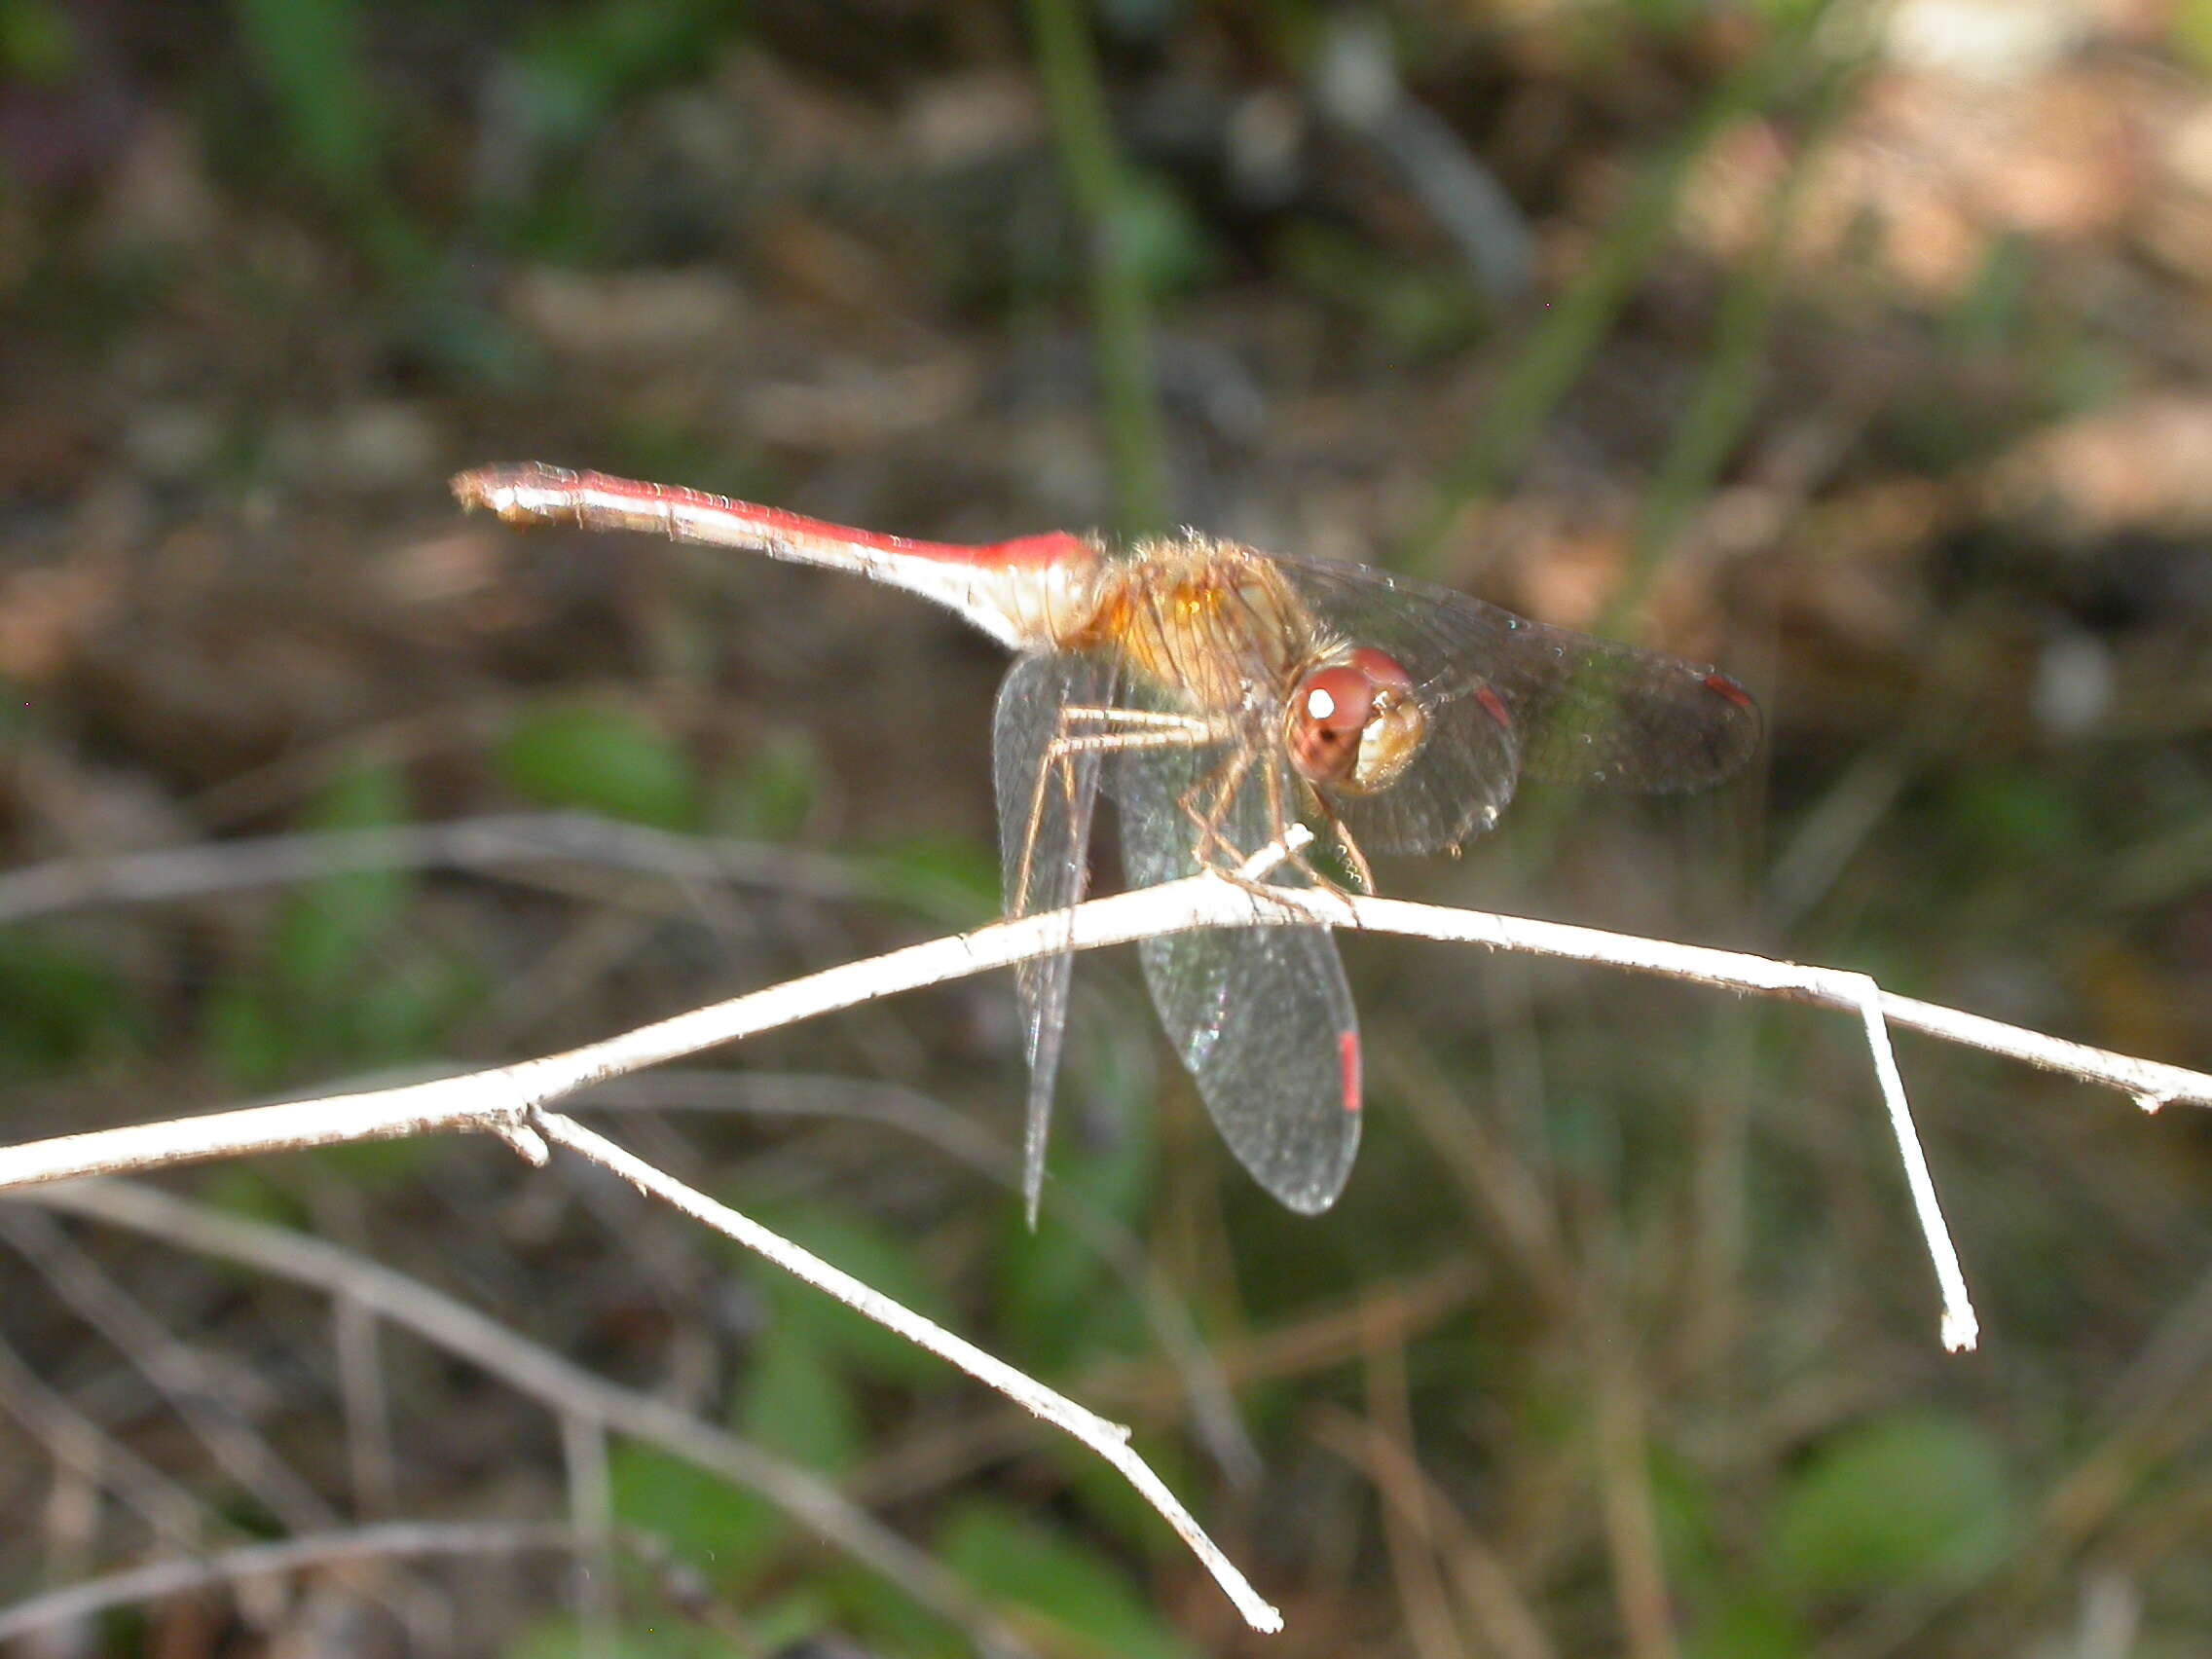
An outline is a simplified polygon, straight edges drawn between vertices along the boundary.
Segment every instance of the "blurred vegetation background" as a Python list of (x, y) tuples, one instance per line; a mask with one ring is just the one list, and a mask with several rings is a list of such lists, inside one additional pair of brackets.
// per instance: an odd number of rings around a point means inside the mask
[[(1875, 973), (1892, 988), (2183, 1065), (2212, 1058), (2212, 8), (2194, 0), (1432, 0), (1431, 4), (1080, 0), (0, 0), (0, 1135), (11, 1141), (531, 1054), (990, 915), (996, 903), (985, 739), (998, 654), (937, 611), (835, 578), (636, 539), (515, 535), (454, 512), (449, 471), (525, 458), (664, 477), (874, 528), (949, 538), (1175, 525), (1419, 571), (1529, 612), (1716, 659), (1757, 688), (1772, 727), (1761, 775), (1708, 800), (1649, 803), (1533, 792), (1462, 862), (1386, 866), (1385, 891), (1703, 940)], [(1003, 977), (856, 1012), (607, 1096), (608, 1131), (1121, 1419), (1291, 1622), (1252, 1638), (1168, 1531), (1103, 1469), (1000, 1402), (601, 1180), (527, 1170), (494, 1142), (420, 1142), (180, 1172), (162, 1184), (217, 1212), (313, 1232), (493, 1314), (526, 1337), (825, 1473), (1051, 1654), (2194, 1656), (2212, 1649), (2212, 1144), (2203, 1121), (1908, 1038), (1900, 1054), (1985, 1322), (1982, 1351), (1950, 1358), (1860, 1039), (1841, 1017), (1396, 940), (1350, 941), (1373, 1075), (1368, 1143), (1345, 1202), (1316, 1222), (1273, 1210), (1217, 1145), (1121, 956), (1084, 960), (1046, 1222), (1030, 1235), (1010, 1187), (1020, 1051)], [(591, 1474), (541, 1406), (401, 1334), (376, 1346), (310, 1291), (146, 1236), (0, 1205), (0, 1598), (190, 1552), (388, 1518), (560, 1520)], [(602, 1473), (626, 1543), (594, 1601), (559, 1555), (412, 1560), (135, 1605), (48, 1636), (37, 1653), (939, 1653), (976, 1638), (747, 1493), (619, 1436)], [(288, 876), (257, 839), (560, 814), (566, 857), (391, 857)], [(89, 892), (55, 862), (231, 845), (231, 878), (159, 893), (160, 860)]]

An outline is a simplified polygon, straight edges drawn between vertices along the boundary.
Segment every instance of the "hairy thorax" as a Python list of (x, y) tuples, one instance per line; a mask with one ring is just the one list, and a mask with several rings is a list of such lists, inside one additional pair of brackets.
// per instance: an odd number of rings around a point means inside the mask
[(1094, 571), (1089, 614), (1062, 642), (1067, 647), (1113, 650), (1128, 670), (1183, 700), (1195, 712), (1225, 715), (1239, 712), (1255, 685), (1279, 694), (1293, 682), (1314, 646), (1314, 622), (1275, 566), (1240, 544), (1187, 536), (1138, 543), (1125, 557), (1106, 561)]

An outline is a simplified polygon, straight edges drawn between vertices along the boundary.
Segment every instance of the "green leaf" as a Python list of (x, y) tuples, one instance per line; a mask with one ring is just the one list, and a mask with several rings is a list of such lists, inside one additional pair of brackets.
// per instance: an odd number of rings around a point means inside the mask
[[(878, 1379), (923, 1385), (942, 1385), (948, 1378), (943, 1363), (877, 1323), (725, 1240), (742, 1260), (774, 1309), (774, 1317), (829, 1356), (834, 1356)], [(896, 1236), (857, 1212), (825, 1205), (746, 1211), (778, 1234), (859, 1279), (890, 1299), (941, 1324), (951, 1317), (939, 1291), (924, 1278), (911, 1240)], [(732, 1206), (747, 1209), (742, 1199)]]
[(617, 1520), (655, 1536), (712, 1579), (722, 1585), (741, 1585), (774, 1545), (783, 1518), (754, 1496), (686, 1461), (657, 1449), (632, 1444), (618, 1445), (608, 1462), (613, 1512)]
[[(1157, 1510), (1121, 1473), (1086, 1448), (1057, 1435), (1042, 1450), (1066, 1482), (1067, 1495), (1086, 1517), (1131, 1551), (1148, 1559), (1176, 1566), (1185, 1549), (1172, 1530), (1162, 1526)], [(1195, 1458), (1189, 1442), (1173, 1436), (1139, 1437), (1142, 1456), (1167, 1489), (1188, 1504), (1193, 1492), (1203, 1488), (1205, 1475), (1194, 1467)]]
[(252, 977), (240, 976), (226, 980), (209, 996), (202, 1018), (201, 1039), (211, 1061), (240, 1087), (264, 1089), (279, 1083), (290, 1071), (294, 1053), (291, 1024), (280, 1016), (260, 985)]
[(129, 1012), (121, 983), (102, 961), (71, 945), (25, 931), (0, 931), (0, 1078), (36, 1075), (56, 1068), (80, 1064), (101, 1050), (125, 1048), (130, 1031)]
[[(263, 965), (225, 981), (207, 1003), (202, 1038), (214, 1058), (248, 1088), (275, 1086), (305, 1064), (387, 1065), (413, 1059), (436, 1048), (450, 1020), (483, 994), (482, 975), (468, 963), (403, 946), (402, 924), (417, 884), (412, 871), (387, 866), (347, 870), (305, 883), (283, 900), (272, 929)], [(395, 768), (373, 764), (334, 778), (303, 816), (302, 829), (332, 832), (376, 830), (403, 823), (410, 813), (406, 782)]]
[(1023, 1607), (1080, 1648), (1123, 1659), (1186, 1659), (1191, 1652), (1111, 1561), (1033, 1517), (980, 1501), (958, 1508), (939, 1533), (936, 1547), (942, 1560), (983, 1595)]
[(872, 890), (886, 901), (959, 925), (974, 925), (995, 917), (1000, 911), (1000, 874), (997, 858), (977, 842), (917, 836), (888, 845), (866, 856), (862, 866)]
[(598, 0), (594, 4), (539, 9), (532, 33), (516, 54), (518, 94), (524, 101), (523, 112), (543, 141), (555, 144), (581, 142), (602, 126), (607, 111), (622, 96), (661, 82), (702, 74), (709, 66), (716, 36), (735, 9), (730, 0)]
[(1678, 1593), (1691, 1594), (1717, 1581), (1729, 1553), (1718, 1537), (1713, 1515), (1713, 1495), (1700, 1468), (1677, 1456), (1662, 1442), (1648, 1447), (1647, 1463), (1652, 1498), (1652, 1512), (1669, 1576)]
[(779, 1318), (767, 1328), (754, 1349), (742, 1382), (741, 1429), (752, 1441), (826, 1474), (840, 1474), (855, 1466), (864, 1449), (864, 1434), (849, 1382), (814, 1335), (802, 1323)]
[(1488, 314), (1483, 297), (1460, 270), (1415, 267), (1378, 251), (1373, 241), (1307, 222), (1286, 227), (1275, 249), (1288, 279), (1324, 301), (1356, 312), (1358, 323), (1400, 355), (1425, 356), (1463, 349), (1480, 336)]
[(25, 86), (60, 84), (77, 67), (80, 54), (75, 31), (62, 7), (52, 0), (0, 0), (0, 77)]
[(248, 1162), (231, 1162), (204, 1166), (193, 1194), (197, 1201), (210, 1208), (270, 1226), (304, 1231), (311, 1229), (314, 1220), (296, 1183), (278, 1179), (271, 1173), (267, 1160)]
[(340, 1008), (335, 1025), (341, 1054), (361, 1066), (399, 1064), (436, 1051), (451, 1021), (482, 999), (485, 987), (482, 974), (474, 965), (454, 959), (430, 958), (367, 980)]
[(387, 1189), (419, 1181), (425, 1167), (436, 1160), (438, 1143), (424, 1135), (359, 1141), (312, 1149), (308, 1156), (326, 1171), (355, 1190)]
[(819, 1581), (866, 1650), (911, 1659), (972, 1659), (978, 1649), (968, 1634), (893, 1583), (859, 1567), (828, 1565)]
[(599, 812), (616, 819), (671, 830), (688, 829), (696, 822), (697, 777), (688, 756), (662, 735), (626, 712), (590, 705), (563, 705), (539, 709), (523, 717), (510, 731), (497, 760), (503, 779), (517, 793), (544, 805)]
[(382, 163), (376, 98), (366, 73), (360, 16), (351, 0), (234, 0), (237, 27), (304, 161), (319, 181), (341, 200), (357, 204), (369, 195)]
[(630, 1620), (612, 1632), (585, 1631), (574, 1618), (558, 1614), (530, 1625), (516, 1635), (501, 1651), (504, 1659), (703, 1659), (729, 1654), (728, 1647), (709, 1633), (678, 1620), (661, 1627)]
[(2170, 27), (2175, 46), (2201, 69), (2212, 69), (2212, 0), (2181, 0), (2171, 14)]
[(271, 963), (277, 985), (302, 999), (318, 1000), (326, 998), (350, 978), (371, 938), (387, 918), (381, 910), (345, 904), (326, 906), (317, 895), (298, 894), (284, 903), (274, 932)]
[(2034, 247), (2027, 239), (2016, 234), (1995, 237), (1985, 251), (1974, 279), (1951, 306), (1943, 321), (1953, 349), (1965, 354), (2005, 352), (2018, 343), (2037, 273)]
[[(1101, 1253), (1067, 1221), (1066, 1208), (1076, 1199), (1134, 1229), (1155, 1188), (1159, 1086), (1150, 1011), (1124, 1004), (1102, 1020), (1071, 1019), (1068, 1051), (1062, 1070), (1049, 1182), (1034, 1234), (1016, 1203), (1004, 1205), (1004, 1235), (998, 1251), (999, 1307), (1024, 1366), (1061, 1374), (1106, 1355), (1133, 1351), (1145, 1338), (1134, 1287), (1110, 1276)], [(1093, 1113), (1111, 1128), (1082, 1145), (1080, 1117)]]
[(720, 834), (756, 840), (788, 841), (796, 836), (812, 814), (821, 794), (823, 769), (819, 753), (803, 732), (782, 733), (748, 758), (742, 768), (720, 782), (710, 816), (711, 827)]
[(338, 1062), (357, 1068), (400, 1064), (435, 1051), (453, 1019), (482, 998), (482, 977), (468, 964), (434, 959), (400, 971), (359, 977), (349, 993), (347, 979), (319, 986), (315, 995), (303, 995), (249, 974), (221, 984), (206, 1003), (201, 1036), (210, 1058), (240, 1086), (257, 1088), (276, 1087), (307, 1065)]
[[(286, 900), (276, 927), (271, 963), (276, 985), (290, 996), (323, 1001), (351, 992), (363, 955), (403, 912), (413, 890), (413, 876), (403, 869), (387, 867), (347, 871), (307, 882)], [(403, 822), (409, 812), (405, 782), (391, 766), (360, 766), (330, 781), (303, 818), (304, 830), (339, 831), (385, 828)]]
[(1815, 1595), (1969, 1585), (2004, 1558), (2020, 1519), (2002, 1451), (1977, 1425), (1944, 1415), (1913, 1412), (1884, 1416), (1835, 1436), (1807, 1466), (1782, 1501), (1774, 1532), (1774, 1564), (1783, 1582)]
[(1683, 1659), (1800, 1659), (1812, 1650), (1812, 1641), (1800, 1621), (1767, 1595), (1755, 1594), (1724, 1603), (1709, 1614), (1696, 1619), (1681, 1649)]
[(1214, 262), (1202, 221), (1174, 186), (1159, 175), (1132, 171), (1124, 174), (1109, 214), (1100, 228), (1113, 243), (1115, 254), (1151, 293), (1162, 294), (1194, 285)]
[[(849, 1381), (806, 1326), (780, 1316), (773, 1318), (755, 1346), (739, 1382), (738, 1431), (765, 1451), (827, 1475), (836, 1476), (857, 1464), (865, 1449), (863, 1426)], [(763, 1558), (790, 1537), (791, 1519), (760, 1495), (734, 1490), (720, 1523), (752, 1558)]]
[(2070, 855), (2093, 842), (2077, 796), (2022, 766), (1996, 763), (1964, 771), (1952, 781), (1944, 801), (1946, 822), (1959, 840), (1971, 850), (2006, 854), (2016, 862), (2022, 854)]
[[(748, 1633), (757, 1652), (769, 1655), (800, 1655), (817, 1651), (832, 1656), (841, 1651), (821, 1587), (810, 1582), (777, 1599), (745, 1608)], [(729, 1648), (717, 1641), (709, 1650), (719, 1659), (727, 1659)], [(825, 1634), (832, 1639), (816, 1644), (808, 1639)]]

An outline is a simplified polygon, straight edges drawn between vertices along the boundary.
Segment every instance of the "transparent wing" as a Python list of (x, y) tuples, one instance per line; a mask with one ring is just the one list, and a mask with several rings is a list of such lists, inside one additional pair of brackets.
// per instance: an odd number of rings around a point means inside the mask
[(1533, 622), (1453, 591), (1366, 567), (1278, 555), (1275, 562), (1332, 638), (1387, 651), (1410, 672), (1430, 725), (1421, 753), (1395, 785), (1370, 797), (1330, 793), (1330, 804), (1363, 847), (1372, 852), (1424, 852), (1456, 845), (1490, 828), (1524, 775), (1547, 781), (1602, 783), (1654, 793), (1714, 785), (1748, 760), (1760, 742), (1761, 719), (1748, 691), (1724, 674), (1664, 654)]
[[(1089, 835), (1101, 769), (1096, 749), (1054, 753), (1068, 706), (1103, 706), (1113, 693), (1115, 675), (1112, 663), (1078, 655), (1046, 653), (1018, 658), (1001, 685), (994, 716), (993, 761), (999, 819), (1005, 912), (1011, 918), (1067, 908), (1083, 899), (1088, 871)], [(1065, 943), (1056, 952), (1017, 966), (1015, 977), (1029, 1073), (1023, 1159), (1023, 1193), (1028, 1221), (1034, 1226), (1039, 1208), (1053, 1093), (1061, 1052), (1073, 952)]]
[[(1336, 948), (1325, 929), (1296, 926), (1190, 932), (1140, 941), (1142, 966), (1158, 1014), (1226, 1144), (1248, 1171), (1279, 1201), (1300, 1214), (1318, 1214), (1334, 1204), (1350, 1171), (1360, 1136), (1360, 1053), (1356, 1015)], [(1216, 798), (1234, 761), (1232, 747), (1131, 751), (1110, 758), (1111, 789), (1121, 806), (1124, 860), (1131, 888), (1191, 875), (1200, 867), (1198, 816), (1215, 824), (1222, 842), (1207, 862), (1233, 864), (1257, 852), (1283, 831), (1282, 815), (1296, 813), (1291, 781), (1274, 751), (1262, 747), (1225, 803)], [(1270, 882), (1300, 887), (1310, 878), (1285, 864), (1266, 875)], [(1270, 796), (1270, 768), (1278, 787), (1280, 806)]]

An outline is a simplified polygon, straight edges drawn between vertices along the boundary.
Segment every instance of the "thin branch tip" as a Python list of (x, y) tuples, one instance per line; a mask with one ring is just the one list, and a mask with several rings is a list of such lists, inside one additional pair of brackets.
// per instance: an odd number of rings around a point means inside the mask
[(508, 1122), (492, 1121), (486, 1126), (529, 1165), (535, 1168), (544, 1168), (550, 1161), (550, 1149), (545, 1139), (525, 1117)]

